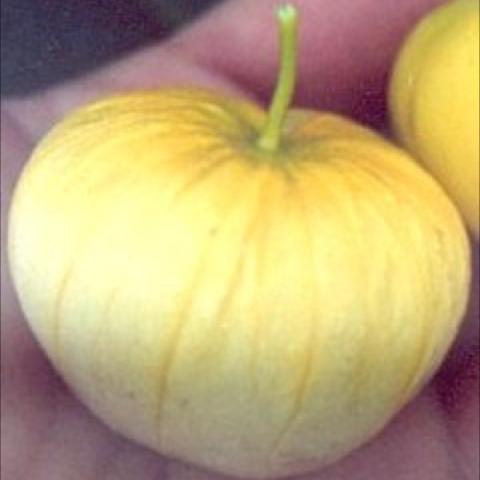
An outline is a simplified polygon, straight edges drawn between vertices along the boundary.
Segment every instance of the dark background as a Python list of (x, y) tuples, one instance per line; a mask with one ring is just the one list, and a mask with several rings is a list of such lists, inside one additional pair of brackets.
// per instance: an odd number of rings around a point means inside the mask
[(81, 74), (134, 49), (166, 37), (190, 20), (222, 0), (1, 0), (1, 96), (18, 96), (33, 92), (55, 83)]

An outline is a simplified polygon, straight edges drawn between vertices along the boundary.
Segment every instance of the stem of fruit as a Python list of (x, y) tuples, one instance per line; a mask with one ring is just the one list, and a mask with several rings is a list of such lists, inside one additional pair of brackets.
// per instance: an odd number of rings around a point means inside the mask
[(280, 45), (280, 69), (274, 95), (268, 113), (267, 119), (263, 129), (258, 139), (257, 144), (260, 148), (270, 151), (274, 151), (278, 149), (281, 139), (283, 123), (292, 99), (294, 91), (296, 78), (298, 13), (296, 8), (292, 5), (282, 5), (277, 11), (277, 16), (279, 23)]

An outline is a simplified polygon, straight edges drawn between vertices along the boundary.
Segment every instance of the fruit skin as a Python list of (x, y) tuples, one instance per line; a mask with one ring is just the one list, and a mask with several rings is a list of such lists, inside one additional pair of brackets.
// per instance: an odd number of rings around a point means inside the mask
[(252, 478), (275, 478), (309, 471), (341, 457), (376, 434), (432, 375), (452, 342), (465, 309), (470, 275), (468, 240), (457, 211), (435, 181), (402, 152), (369, 130), (337, 116), (296, 110), (288, 115), (281, 149), (268, 154), (254, 145), (266, 114), (254, 105), (199, 90), (167, 90), (120, 96), (89, 106), (67, 118), (40, 144), (22, 175), (14, 196), (9, 225), (9, 262), (20, 300), (34, 332), (58, 371), (82, 400), (113, 429), (160, 452), (224, 473)]
[(442, 184), (463, 214), (467, 223), (478, 240), (480, 228), (479, 194), (480, 184), (480, 156), (479, 133), (480, 104), (479, 95), (480, 82), (479, 77), (479, 29), (480, 17), (478, 0), (461, 0), (448, 3), (438, 8), (421, 21), (406, 41), (395, 64), (390, 87), (390, 108), (393, 127), (400, 142), (408, 148)]

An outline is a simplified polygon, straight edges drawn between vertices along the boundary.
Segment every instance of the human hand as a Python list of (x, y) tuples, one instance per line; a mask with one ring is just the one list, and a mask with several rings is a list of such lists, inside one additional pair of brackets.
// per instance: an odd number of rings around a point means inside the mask
[[(47, 130), (70, 109), (113, 91), (172, 85), (198, 85), (267, 101), (276, 77), (276, 26), (272, 16), (275, 0), (227, 3), (162, 45), (152, 47), (83, 78), (25, 99), (5, 101), (2, 107), (2, 249), (5, 245), (6, 221), (9, 201), (15, 181), (33, 146)], [(28, 330), (15, 298), (6, 267), (6, 260), (2, 250), (2, 476), (7, 480), (137, 480), (229, 480), (164, 458), (117, 436), (93, 418), (67, 390), (51, 368)], [(478, 300), (476, 296), (459, 338), (442, 370), (435, 379), (376, 439), (333, 466), (298, 480), (468, 480), (478, 477)], [(307, 2), (298, 0), (301, 22), (300, 66), (296, 105), (334, 110), (357, 118), (383, 130), (385, 125), (385, 84), (392, 58), (401, 40), (416, 18), (440, 2), (436, 0), (405, 0), (401, 2), (373, 0), (347, 0)]]

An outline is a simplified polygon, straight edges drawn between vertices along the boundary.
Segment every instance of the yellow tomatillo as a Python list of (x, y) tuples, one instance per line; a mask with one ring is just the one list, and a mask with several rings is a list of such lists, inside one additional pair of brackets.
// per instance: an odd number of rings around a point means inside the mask
[(282, 69), (269, 113), (243, 100), (197, 89), (162, 90), (121, 95), (85, 107), (62, 121), (40, 144), (24, 170), (15, 193), (10, 217), (9, 254), (11, 269), (23, 309), (35, 333), (57, 370), (88, 407), (113, 429), (164, 454), (228, 474), (254, 478), (274, 478), (310, 471), (345, 455), (377, 433), (432, 375), (452, 342), (465, 309), (470, 273), (468, 240), (458, 212), (436, 182), (409, 157), (375, 133), (337, 115), (303, 110), (287, 111), (294, 90), (297, 16), (293, 6), (278, 9), (282, 44)]
[(390, 103), (393, 126), (399, 139), (426, 167), (446, 189), (461, 211), (474, 234), (479, 238), (480, 220), (479, 195), (480, 185), (480, 146), (479, 142), (480, 128), (480, 76), (480, 39), (479, 35), (480, 13), (478, 0), (456, 0), (441, 6), (425, 17), (406, 40), (395, 66), (390, 89)]

